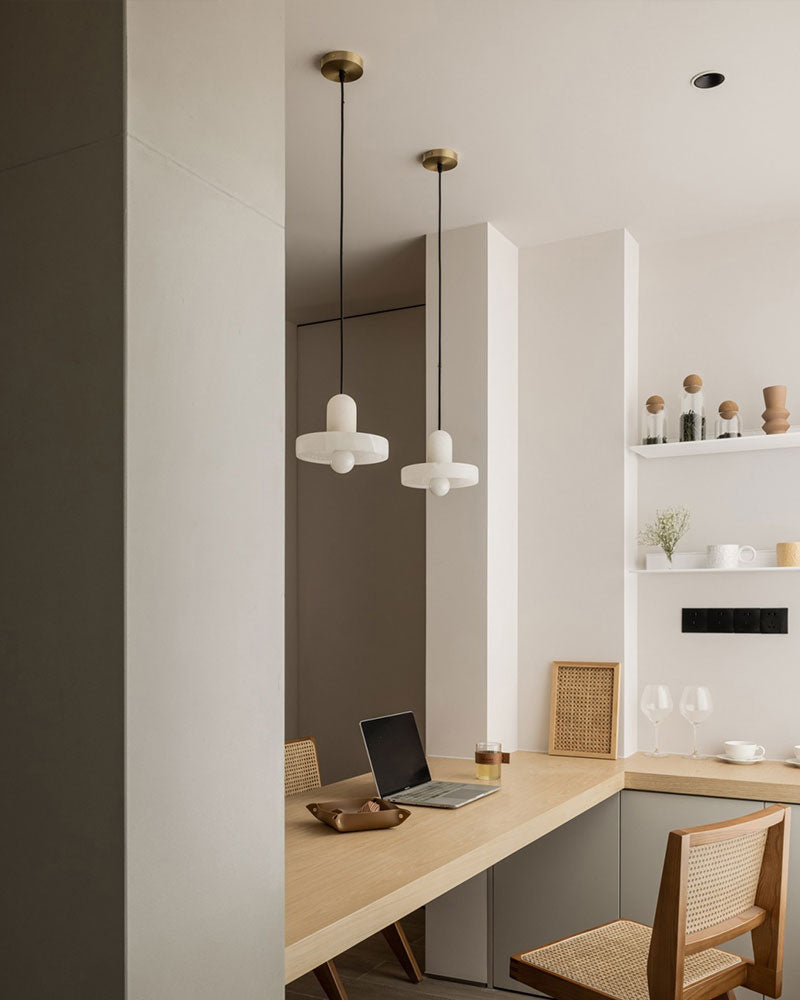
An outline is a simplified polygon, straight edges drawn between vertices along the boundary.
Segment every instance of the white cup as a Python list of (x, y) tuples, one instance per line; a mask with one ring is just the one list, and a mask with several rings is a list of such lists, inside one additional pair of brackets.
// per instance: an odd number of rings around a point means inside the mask
[(800, 761), (800, 745), (798, 745), (793, 748), (795, 758)]
[(725, 755), (736, 760), (763, 760), (765, 757), (765, 747), (748, 741), (727, 741), (724, 743)]
[(756, 549), (749, 545), (740, 546), (736, 544), (716, 544), (707, 546), (707, 564), (709, 568), (720, 569), (737, 569), (740, 563), (752, 564), (756, 557)]

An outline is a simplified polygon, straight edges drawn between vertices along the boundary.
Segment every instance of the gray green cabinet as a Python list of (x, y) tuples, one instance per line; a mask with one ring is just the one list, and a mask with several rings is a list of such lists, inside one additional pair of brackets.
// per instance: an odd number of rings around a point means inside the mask
[(619, 795), (616, 795), (494, 866), (492, 919), (493, 931), (493, 986), (537, 995), (509, 977), (509, 958), (513, 954), (615, 919), (619, 913)]
[[(434, 902), (428, 909), (428, 972), (452, 978), (492, 983), (496, 988), (537, 995), (508, 976), (510, 955), (621, 917), (652, 924), (669, 830), (725, 821), (765, 807), (762, 801), (745, 800), (625, 790), (507, 858), (482, 875)], [(800, 805), (793, 808), (793, 824), (783, 994), (786, 1000), (800, 1000), (800, 947), (793, 947), (793, 941), (800, 941)], [(752, 956), (749, 934), (724, 946), (730, 950)], [(738, 988), (737, 1000), (761, 1000), (760, 994)]]
[[(626, 790), (622, 792), (620, 832), (621, 875), (620, 890), (621, 915), (645, 923), (652, 924), (668, 834), (671, 830), (719, 822), (762, 809), (764, 805), (762, 801), (741, 800)], [(726, 949), (752, 957), (749, 934), (725, 945)], [(758, 1000), (761, 995), (739, 987), (736, 992), (738, 1000)]]

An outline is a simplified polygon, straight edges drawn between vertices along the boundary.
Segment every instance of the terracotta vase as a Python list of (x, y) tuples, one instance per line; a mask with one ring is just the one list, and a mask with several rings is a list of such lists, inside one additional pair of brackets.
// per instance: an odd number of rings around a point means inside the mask
[(763, 393), (766, 407), (762, 415), (764, 420), (763, 429), (767, 435), (786, 433), (790, 425), (788, 421), (789, 412), (785, 407), (787, 389), (786, 385), (776, 385), (763, 388)]

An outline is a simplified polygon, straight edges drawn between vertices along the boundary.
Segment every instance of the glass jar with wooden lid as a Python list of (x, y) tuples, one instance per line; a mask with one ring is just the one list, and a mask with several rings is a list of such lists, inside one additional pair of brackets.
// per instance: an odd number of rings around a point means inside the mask
[(681, 405), (680, 428), (679, 441), (697, 441), (706, 439), (706, 421), (702, 378), (696, 374), (690, 374), (684, 378)]
[(646, 400), (642, 428), (642, 445), (667, 443), (667, 438), (666, 408), (664, 399), (659, 395), (652, 395)]
[(735, 401), (729, 400), (725, 400), (720, 404), (716, 421), (716, 439), (738, 438), (742, 436), (742, 422), (738, 405)]

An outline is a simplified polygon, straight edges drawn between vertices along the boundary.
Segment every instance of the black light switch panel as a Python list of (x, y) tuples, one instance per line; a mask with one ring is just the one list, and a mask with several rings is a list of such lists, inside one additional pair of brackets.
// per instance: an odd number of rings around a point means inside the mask
[(733, 610), (734, 632), (738, 633), (757, 634), (761, 632), (761, 608), (738, 608)]
[(734, 609), (730, 608), (709, 608), (708, 613), (707, 631), (715, 633), (730, 633), (734, 632)]
[(708, 631), (707, 626), (707, 618), (708, 614), (707, 609), (691, 608), (682, 608), (682, 632), (687, 633), (704, 633)]
[(788, 608), (763, 608), (760, 613), (760, 630), (762, 634), (788, 634)]
[(788, 634), (788, 608), (682, 608), (682, 633), (726, 633), (776, 635)]

